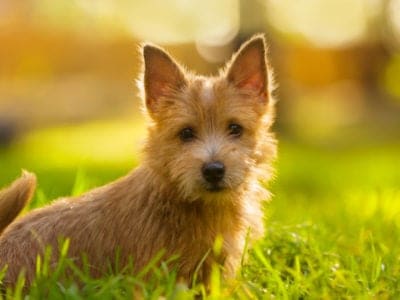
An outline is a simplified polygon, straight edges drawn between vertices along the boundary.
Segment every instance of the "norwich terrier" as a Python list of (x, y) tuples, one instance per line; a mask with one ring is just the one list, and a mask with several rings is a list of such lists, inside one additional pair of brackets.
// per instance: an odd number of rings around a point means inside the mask
[[(274, 115), (274, 100), (271, 94), (272, 88), (271, 70), (267, 62), (265, 41), (263, 35), (256, 35), (244, 44), (217, 77), (204, 77), (187, 72), (162, 49), (151, 45), (143, 45), (144, 70), (141, 82), (145, 109), (149, 117), (148, 133), (141, 165), (123, 178), (77, 197), (60, 199), (45, 207), (37, 209), (13, 221), (32, 195), (36, 184), (35, 176), (26, 172), (9, 187), (0, 191), (0, 267), (9, 266), (2, 284), (11, 285), (15, 283), (20, 272), (24, 270), (28, 285), (34, 279), (37, 255), (43, 255), (46, 245), (51, 245), (53, 250), (52, 261), (56, 264), (59, 254), (59, 237), (70, 238), (68, 256), (82, 265), (82, 254), (86, 256), (93, 276), (101, 276), (111, 264), (114, 268), (117, 249), (121, 266), (133, 260), (135, 271), (139, 271), (162, 249), (165, 257), (177, 256), (174, 266), (179, 279), (190, 284), (195, 276), (201, 282), (207, 284), (210, 276), (211, 266), (215, 263), (222, 266), (225, 276), (233, 276), (242, 258), (246, 236), (257, 237), (263, 234), (263, 221), (262, 202), (269, 198), (268, 192), (260, 185), (259, 179), (268, 179), (271, 174), (271, 162), (275, 156), (276, 142), (270, 130)], [(211, 250), (217, 238), (223, 243), (219, 255)]]

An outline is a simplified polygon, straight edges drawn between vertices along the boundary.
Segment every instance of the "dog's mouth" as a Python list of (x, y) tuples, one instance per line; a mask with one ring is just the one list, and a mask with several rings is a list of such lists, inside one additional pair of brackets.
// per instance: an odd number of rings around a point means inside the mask
[(212, 193), (219, 192), (225, 189), (222, 187), (217, 186), (213, 187), (215, 186), (207, 188), (207, 191), (212, 192)]
[(226, 187), (221, 184), (207, 184), (205, 187), (206, 191), (213, 193), (217, 193), (222, 191), (226, 189)]

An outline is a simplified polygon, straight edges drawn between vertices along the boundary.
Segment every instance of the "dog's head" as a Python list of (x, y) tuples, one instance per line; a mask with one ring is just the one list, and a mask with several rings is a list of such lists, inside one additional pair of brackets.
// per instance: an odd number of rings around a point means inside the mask
[(271, 161), (275, 153), (275, 142), (269, 131), (273, 118), (273, 100), (271, 94), (271, 74), (267, 62), (264, 36), (257, 35), (243, 45), (217, 77), (202, 77), (187, 72), (163, 50), (151, 45), (144, 45), (143, 50), (144, 64), (143, 81), (145, 106), (150, 118), (149, 134), (146, 146), (146, 162), (161, 175), (166, 177), (184, 199), (191, 201), (199, 199), (209, 199), (225, 197), (249, 186), (260, 173), (262, 163)]

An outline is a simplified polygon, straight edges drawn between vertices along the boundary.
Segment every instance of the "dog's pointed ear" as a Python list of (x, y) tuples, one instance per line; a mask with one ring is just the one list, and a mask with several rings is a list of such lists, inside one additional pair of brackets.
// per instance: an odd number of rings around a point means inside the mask
[(268, 90), (268, 75), (266, 55), (266, 45), (264, 36), (260, 35), (256, 35), (241, 46), (241, 47), (233, 56), (227, 70), (226, 77), (229, 83), (234, 85), (237, 89), (248, 91), (258, 96), (263, 96), (265, 100), (267, 100)]
[(151, 113), (156, 112), (160, 99), (172, 95), (186, 85), (186, 80), (180, 66), (162, 49), (152, 45), (147, 44), (143, 46), (144, 72), (144, 81), (145, 99), (147, 110)]

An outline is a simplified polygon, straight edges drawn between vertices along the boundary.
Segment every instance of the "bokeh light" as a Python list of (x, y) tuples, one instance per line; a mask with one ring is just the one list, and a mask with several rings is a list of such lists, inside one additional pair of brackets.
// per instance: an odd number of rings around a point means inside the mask
[[(354, 132), (370, 132), (372, 123), (378, 131), (380, 127), (393, 138), (397, 138), (400, 126), (397, 115), (400, 101), (399, 77), (400, 0), (305, 0), (299, 1), (279, 0), (223, 0), (219, 1), (159, 0), (140, 1), (112, 0), (87, 1), (83, 0), (31, 0), (21, 1), (3, 0), (0, 4), (0, 43), (5, 46), (0, 48), (0, 125), (5, 143), (10, 143), (13, 137), (28, 131), (50, 126), (91, 122), (100, 119), (130, 118), (141, 122), (140, 111), (141, 103), (135, 83), (141, 71), (139, 45), (145, 41), (161, 44), (175, 56), (177, 60), (200, 74), (216, 74), (218, 70), (244, 40), (256, 32), (266, 32), (269, 44), (271, 61), (278, 82), (279, 114), (277, 129), (285, 133), (286, 137), (309, 141), (328, 141), (340, 137), (346, 143), (354, 140), (351, 135), (368, 137), (368, 134), (354, 134)], [(369, 124), (370, 119), (377, 120)]]
[(388, 6), (388, 23), (390, 27), (389, 29), (391, 33), (391, 37), (395, 40), (391, 40), (391, 41), (399, 50), (400, 48), (400, 0), (390, 0)]
[(365, 39), (369, 28), (369, 23), (379, 10), (379, 0), (375, 1), (353, 0), (304, 0), (300, 1), (280, 0), (271, 0), (267, 2), (267, 15), (275, 29), (295, 39), (304, 39), (319, 47), (340, 47), (359, 42)]

